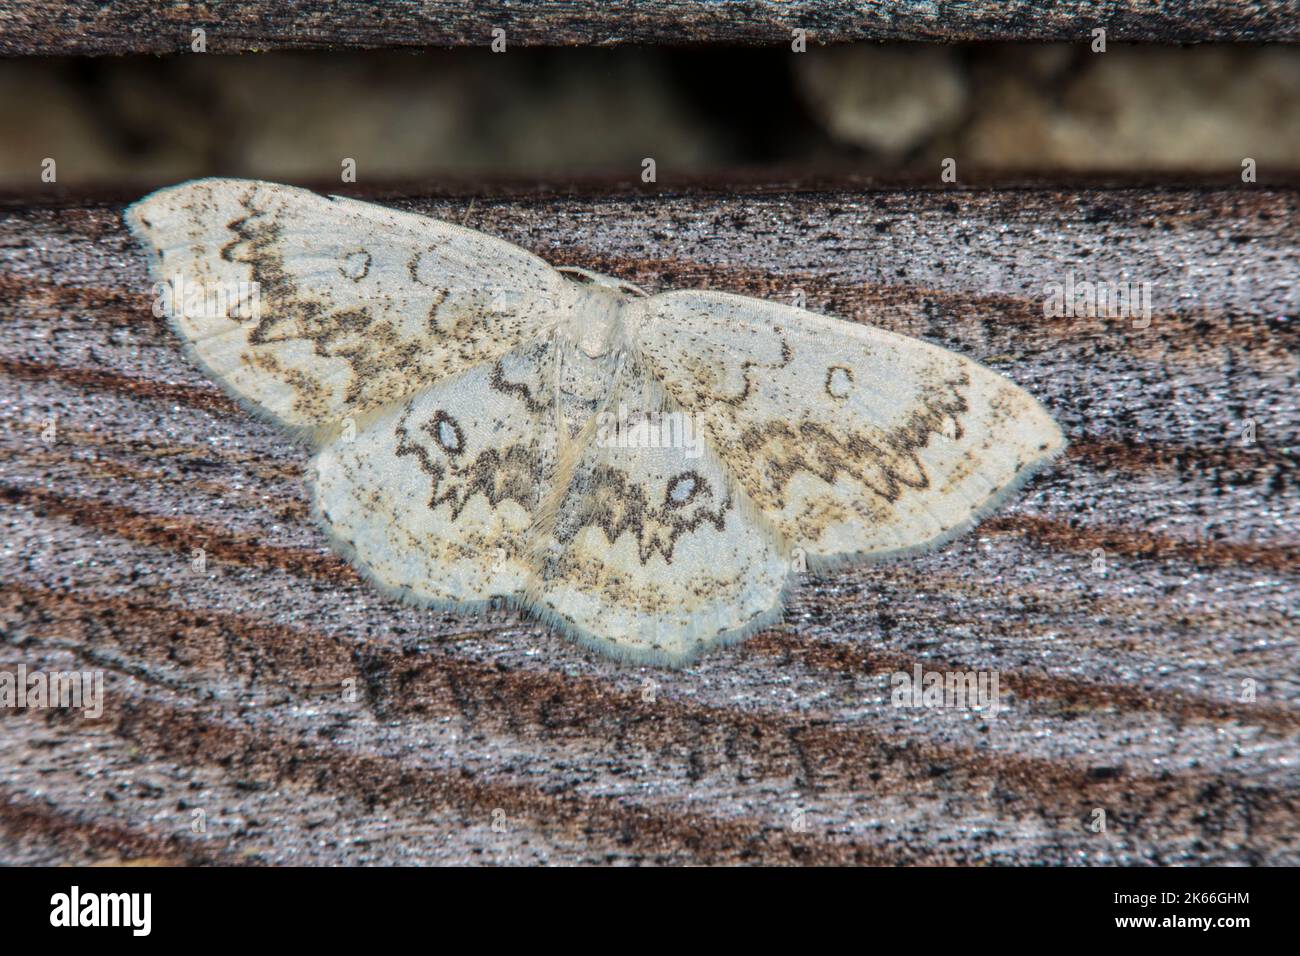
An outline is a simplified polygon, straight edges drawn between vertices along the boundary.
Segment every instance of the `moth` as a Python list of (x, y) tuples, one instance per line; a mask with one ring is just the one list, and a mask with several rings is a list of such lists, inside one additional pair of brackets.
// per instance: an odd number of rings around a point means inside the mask
[[(1065, 445), (1060, 429), (1031, 395), (978, 363), (921, 340), (768, 301), (711, 291), (646, 292), (626, 282), (577, 268), (556, 268), (515, 245), (457, 225), (368, 203), (263, 182), (205, 178), (156, 192), (129, 208), (125, 220), (149, 253), (154, 278), (176, 290), (168, 315), (190, 358), (239, 401), (304, 440), (314, 450), (307, 473), (316, 516), (335, 548), (385, 593), (424, 606), (471, 611), (506, 602), (525, 609), (582, 644), (625, 661), (678, 666), (778, 621), (785, 593), (799, 572), (906, 554), (948, 542), (998, 505)], [(215, 308), (212, 290), (239, 290)]]

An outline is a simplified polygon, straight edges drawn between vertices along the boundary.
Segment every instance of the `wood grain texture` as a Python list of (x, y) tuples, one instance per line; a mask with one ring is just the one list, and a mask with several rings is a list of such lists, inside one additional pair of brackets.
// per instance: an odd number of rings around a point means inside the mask
[(505, 29), (509, 45), (602, 46), (637, 43), (790, 45), (793, 28), (804, 29), (811, 44), (867, 40), (945, 41), (1036, 40), (1089, 41), (1093, 27), (1106, 27), (1110, 42), (1295, 41), (1300, 38), (1300, 8), (1294, 0), (1227, 2), (1223, 0), (1120, 0), (1102, 5), (1087, 0), (987, 2), (936, 2), (916, 0), (882, 3), (865, 0), (658, 0), (654, 2), (586, 0), (522, 4), (401, 0), (379, 4), (364, 0), (295, 0), (291, 3), (257, 0), (248, 3), (164, 4), (141, 0), (105, 4), (82, 0), (10, 0), (0, 12), (0, 55), (189, 53), (194, 28), (206, 30), (207, 53), (231, 53), (286, 49), (489, 46), (494, 28)]
[[(651, 290), (698, 286), (787, 300), (801, 288), (811, 309), (923, 337), (991, 364), (1040, 397), (1073, 442), (1067, 454), (971, 535), (914, 559), (807, 579), (795, 593), (784, 624), (678, 672), (615, 666), (506, 611), (476, 618), (413, 610), (381, 597), (329, 549), (309, 518), (301, 474), (306, 454), (235, 406), (183, 357), (164, 321), (153, 317), (143, 257), (126, 236), (117, 202), (12, 202), (0, 208), (0, 517), (3, 521), (0, 667), (102, 670), (108, 702), (99, 720), (60, 710), (0, 710), (0, 863), (145, 859), (181, 863), (1300, 863), (1300, 664), (1298, 660), (1300, 192), (1290, 187), (929, 190), (779, 187), (656, 193), (385, 197), (394, 206), (467, 223), (561, 262), (621, 276)], [(997, 672), (1004, 698), (999, 715), (892, 706), (890, 674), (924, 669)], [(1144, 330), (1125, 319), (1043, 317), (1045, 283), (1086, 278), (1152, 282), (1153, 318)], [(1256, 422), (1256, 442), (1241, 441), (1243, 420)], [(204, 572), (190, 565), (195, 547), (209, 556)], [(1089, 829), (1102, 808), (1107, 831)]]

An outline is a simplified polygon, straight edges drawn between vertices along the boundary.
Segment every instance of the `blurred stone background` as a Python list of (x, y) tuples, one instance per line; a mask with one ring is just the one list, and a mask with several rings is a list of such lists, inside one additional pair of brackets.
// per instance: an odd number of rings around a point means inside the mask
[[(337, 180), (343, 157), (354, 158), (362, 182), (426, 181), (437, 176), (576, 177), (589, 173), (638, 178), (643, 157), (655, 157), (661, 185), (677, 174), (701, 175), (740, 168), (929, 173), (948, 155), (971, 168), (1039, 173), (1236, 171), (1247, 155), (1266, 171), (1300, 168), (1300, 48), (1223, 46), (1177, 48), (1117, 46), (1096, 55), (1084, 44), (950, 46), (861, 44), (791, 53), (782, 49), (513, 49), (499, 56), (485, 50), (280, 53), (262, 55), (0, 60), (0, 190), (21, 191), (84, 186), (149, 186), (213, 173), (306, 182)], [(40, 182), (41, 161), (48, 156), (58, 163), (58, 187)]]

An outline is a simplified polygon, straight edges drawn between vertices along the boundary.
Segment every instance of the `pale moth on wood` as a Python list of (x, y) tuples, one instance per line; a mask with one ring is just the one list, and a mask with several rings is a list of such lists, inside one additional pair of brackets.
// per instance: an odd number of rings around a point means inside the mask
[(1057, 425), (1030, 394), (971, 360), (920, 340), (754, 298), (702, 290), (648, 295), (626, 283), (577, 269), (559, 270), (512, 244), (457, 225), (357, 201), (264, 182), (209, 178), (158, 191), (128, 209), (127, 222), (148, 250), (155, 279), (202, 289), (255, 288), (258, 310), (193, 308), (178, 294), (168, 314), (190, 357), (236, 398), (307, 441), (315, 451), (308, 472), (316, 514), (335, 547), (386, 593), (423, 605), (481, 611), (495, 598), (527, 609), (576, 640), (621, 660), (676, 665), (775, 622), (795, 570), (897, 555), (945, 543), (998, 505), (1065, 444)]

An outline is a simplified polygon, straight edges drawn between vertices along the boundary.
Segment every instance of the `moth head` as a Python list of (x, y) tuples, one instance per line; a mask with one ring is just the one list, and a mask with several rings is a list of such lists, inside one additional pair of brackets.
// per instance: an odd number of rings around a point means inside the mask
[(631, 296), (625, 289), (634, 287), (615, 279), (573, 267), (566, 267), (562, 272), (581, 287), (573, 298), (565, 330), (569, 339), (583, 354), (594, 359), (607, 355), (620, 335), (621, 318)]

